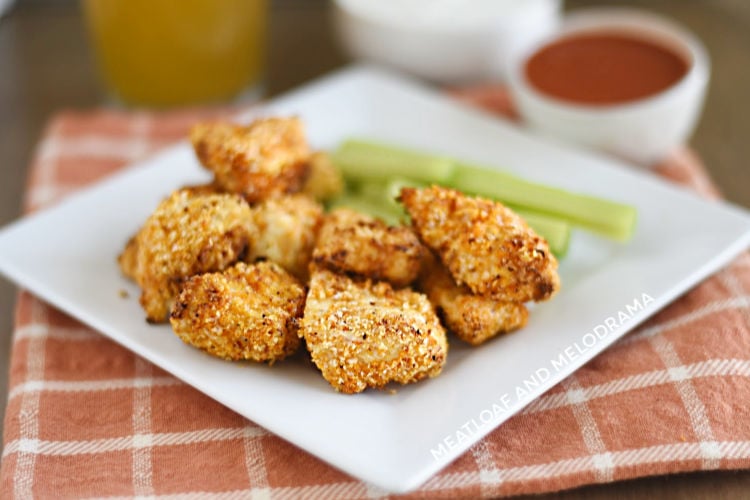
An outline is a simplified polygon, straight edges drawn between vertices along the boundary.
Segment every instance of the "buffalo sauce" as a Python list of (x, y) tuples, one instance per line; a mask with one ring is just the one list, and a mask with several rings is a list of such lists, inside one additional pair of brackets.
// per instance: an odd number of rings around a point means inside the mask
[(679, 54), (656, 42), (625, 33), (594, 32), (568, 36), (544, 46), (530, 57), (525, 66), (525, 75), (528, 82), (539, 91), (558, 99), (589, 105), (615, 105), (652, 96), (672, 86), (685, 76), (689, 68), (688, 62)]

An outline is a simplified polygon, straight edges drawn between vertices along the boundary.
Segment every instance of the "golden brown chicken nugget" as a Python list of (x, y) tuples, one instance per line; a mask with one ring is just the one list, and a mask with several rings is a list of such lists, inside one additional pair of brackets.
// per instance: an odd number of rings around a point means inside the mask
[(350, 273), (378, 280), (386, 280), (396, 286), (405, 286), (414, 281), (418, 274), (422, 257), (425, 250), (415, 233), (409, 227), (399, 226), (389, 226), (383, 221), (346, 208), (339, 208), (327, 214), (321, 228), (313, 255), (313, 261), (316, 265), (323, 266), (340, 273)]
[[(123, 251), (118, 257), (118, 264), (123, 274), (127, 277), (137, 281), (137, 276), (138, 237), (137, 233), (129, 239)], [(197, 195), (220, 194), (224, 192), (214, 183), (209, 183), (199, 184), (184, 186), (178, 190), (192, 196)]]
[(426, 297), (409, 289), (394, 290), (387, 282), (357, 281), (324, 269), (313, 271), (299, 334), (305, 339), (313, 361), (324, 377), (336, 390), (346, 393), (358, 393), (369, 387), (380, 388), (391, 382), (406, 384), (439, 375), (446, 360), (448, 346), (445, 331)]
[(304, 307), (305, 291), (298, 281), (276, 264), (269, 262), (261, 262), (250, 265), (241, 262), (222, 272), (205, 274), (194, 276), (186, 281), (172, 308), (170, 319), (174, 332), (185, 342), (218, 357), (230, 360), (249, 360), (272, 363), (288, 356), (296, 351), (300, 342), (297, 332), (297, 318), (301, 316)]
[(298, 118), (268, 118), (257, 120), (246, 126), (222, 122), (211, 122), (196, 124), (191, 131), (190, 138), (200, 162), (215, 174), (215, 181), (224, 190), (242, 195), (251, 203), (300, 190), (306, 175), (310, 153), (302, 123)]
[(412, 219), (413, 226), (424, 244), (435, 252), (458, 284), (465, 284), (474, 293), (501, 301), (522, 303), (532, 300), (547, 300), (555, 294), (560, 287), (556, 260), (550, 251), (547, 242), (533, 231), (521, 217), (499, 203), (477, 197), (468, 197), (455, 190), (435, 186), (423, 189), (404, 188), (401, 193), (401, 199)]
[(299, 194), (268, 200), (252, 208), (254, 230), (253, 243), (248, 252), (246, 260), (250, 262), (263, 258), (277, 263), (301, 280), (306, 281), (308, 276), (308, 268), (323, 215), (323, 207), (306, 195)]
[(249, 242), (251, 213), (250, 208), (241, 197), (234, 195), (195, 195), (189, 191), (177, 191), (161, 203), (147, 220), (137, 237), (137, 267), (134, 277), (143, 290), (140, 301), (150, 322), (166, 322), (172, 300), (179, 292), (182, 281), (196, 274), (222, 270), (234, 263), (244, 254)]
[(445, 267), (430, 254), (424, 261), (419, 280), (420, 287), (441, 315), (446, 327), (462, 340), (476, 346), (500, 334), (514, 331), (524, 327), (528, 319), (528, 311), (524, 304), (499, 301), (473, 294), (467, 287), (457, 285)]

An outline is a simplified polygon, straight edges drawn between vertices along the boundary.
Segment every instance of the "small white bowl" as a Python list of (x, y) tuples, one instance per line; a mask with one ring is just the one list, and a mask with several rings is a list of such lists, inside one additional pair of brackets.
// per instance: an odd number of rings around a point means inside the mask
[(553, 32), (559, 24), (561, 0), (457, 0), (447, 1), (425, 0), (334, 0), (334, 20), (343, 46), (353, 57), (389, 66), (413, 75), (443, 84), (457, 84), (481, 81), (503, 79), (510, 54), (515, 53)]
[[(615, 8), (593, 8), (575, 12), (564, 19), (558, 32), (518, 53), (510, 63), (508, 74), (511, 91), (521, 116), (530, 128), (545, 135), (588, 147), (599, 149), (619, 156), (643, 166), (651, 166), (663, 158), (673, 149), (686, 141), (694, 129), (701, 111), (710, 74), (710, 62), (703, 44), (688, 31), (663, 17), (642, 10)], [(638, 35), (665, 45), (684, 57), (690, 66), (686, 75), (671, 87), (647, 98), (609, 106), (594, 106), (563, 101), (541, 93), (525, 79), (525, 65), (530, 56), (547, 44), (579, 32), (605, 32), (610, 29)]]

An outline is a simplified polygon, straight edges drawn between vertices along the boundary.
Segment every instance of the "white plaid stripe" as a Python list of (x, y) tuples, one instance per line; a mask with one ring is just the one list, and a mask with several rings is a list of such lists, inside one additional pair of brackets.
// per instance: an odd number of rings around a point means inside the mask
[(481, 440), (471, 447), (470, 451), (474, 459), (479, 471), (480, 485), (482, 496), (485, 497), (491, 494), (486, 488), (487, 485), (494, 485), (498, 484), (499, 476), (498, 470), (489, 448), (490, 444), (485, 440)]
[(648, 339), (666, 332), (672, 330), (688, 325), (693, 322), (714, 314), (730, 310), (739, 310), (750, 307), (750, 296), (746, 295), (741, 295), (707, 303), (699, 308), (672, 319), (641, 329), (634, 333), (626, 336), (622, 339), (618, 341), (618, 344), (625, 345), (641, 340)]
[(142, 159), (152, 151), (152, 144), (149, 138), (149, 133), (152, 123), (151, 114), (141, 111), (135, 113), (131, 121), (132, 135), (129, 140), (133, 141), (129, 145), (128, 151), (133, 161)]
[[(583, 401), (601, 398), (627, 391), (642, 389), (659, 385), (673, 383), (673, 376), (669, 369), (664, 369), (647, 372), (609, 381), (605, 383), (578, 389), (576, 397)], [(741, 376), (750, 378), (750, 360), (732, 359), (713, 359), (681, 366), (683, 376), (690, 379), (708, 377)], [(530, 404), (521, 414), (531, 414), (567, 406), (571, 403), (568, 392), (545, 395)]]
[[(624, 467), (664, 462), (698, 460), (703, 457), (702, 443), (677, 443), (627, 450), (609, 452), (614, 467)], [(519, 482), (564, 476), (593, 471), (590, 455), (548, 463), (499, 469), (498, 485), (507, 482)], [(479, 472), (464, 472), (462, 473), (445, 473), (436, 476), (426, 482), (418, 491), (435, 491), (479, 484), (481, 481)], [(729, 459), (750, 459), (750, 441), (725, 441), (714, 443), (721, 454)]]
[(249, 435), (256, 436), (267, 436), (268, 432), (257, 426), (238, 428), (212, 428), (196, 431), (165, 433), (154, 433), (131, 435), (115, 438), (108, 438), (92, 440), (66, 441), (53, 441), (24, 438), (8, 442), (3, 452), (4, 457), (21, 451), (27, 443), (33, 440), (37, 455), (66, 456), (92, 454), (131, 450), (145, 442), (150, 442), (152, 447), (184, 445), (206, 442), (215, 442), (235, 440), (241, 440)]
[(147, 439), (138, 439), (139, 436), (150, 436), (151, 428), (151, 386), (150, 382), (153, 369), (152, 365), (136, 355), (135, 360), (135, 377), (148, 383), (134, 384), (133, 397), (133, 415), (132, 419), (133, 431), (132, 469), (134, 493), (139, 496), (144, 495), (149, 495), (154, 493), (152, 482), (152, 454), (151, 441)]
[[(653, 348), (667, 368), (685, 408), (694, 431), (698, 439), (702, 442), (714, 442), (714, 434), (707, 415), (705, 406), (692, 383), (686, 370), (670, 341), (664, 336), (657, 336), (649, 339)], [(721, 460), (713, 453), (704, 453), (702, 457), (703, 469), (710, 470), (718, 468)]]
[[(49, 144), (45, 138), (39, 145), (35, 153), (35, 163), (34, 170), (36, 174), (36, 179), (35, 186), (45, 189), (46, 187), (55, 185), (56, 178), (57, 152), (57, 144), (52, 140)], [(61, 136), (60, 130), (62, 122), (58, 120), (53, 122), (48, 133), (47, 137), (51, 139)], [(42, 204), (35, 203), (31, 196), (31, 192), (27, 192), (25, 202), (26, 207), (34, 209), (41, 207)]]
[(85, 341), (97, 339), (109, 340), (90, 329), (85, 327), (77, 327), (71, 328), (60, 326), (56, 326), (51, 329), (48, 326), (32, 322), (16, 328), (14, 335), (16, 341), (29, 338), (50, 338), (69, 341)]
[[(36, 457), (39, 451), (38, 443), (39, 431), (39, 416), (40, 392), (30, 392), (25, 394), (21, 402), (20, 415), (19, 450), (14, 477), (14, 493), (16, 498), (32, 498), (33, 491)], [(30, 339), (27, 345), (26, 362), (26, 381), (44, 378), (45, 357), (45, 337), (41, 336), (38, 338)], [(47, 315), (47, 307), (34, 298), (30, 302), (32, 321), (37, 324), (45, 324)], [(20, 446), (22, 442), (25, 446)]]
[(252, 498), (263, 498), (264, 492), (268, 492), (270, 498), (270, 492), (267, 474), (267, 468), (261, 438), (255, 431), (255, 427), (251, 424), (247, 424), (244, 429), (246, 431), (243, 438), (243, 447), (245, 458), (245, 465), (251, 487), (255, 488)]
[[(137, 438), (150, 436), (151, 428), (151, 388), (153, 384), (153, 365), (135, 355), (135, 381), (140, 379), (141, 383), (134, 383), (133, 398), (133, 415), (132, 419), (134, 446), (132, 453), (132, 469), (134, 494), (138, 496), (154, 494), (154, 490), (152, 482), (153, 471), (152, 466), (152, 448), (150, 439)], [(131, 144), (127, 145), (127, 150), (134, 160), (142, 157), (149, 151), (148, 132), (151, 121), (149, 115), (143, 112), (137, 112), (131, 122)]]
[[(149, 144), (145, 135), (139, 133), (137, 136), (125, 136), (121, 137), (93, 133), (74, 137), (67, 137), (60, 135), (50, 136), (40, 143), (38, 161), (55, 161), (60, 159), (81, 157), (89, 159), (120, 160), (125, 162), (139, 160), (149, 149)], [(147, 124), (144, 118), (135, 118), (133, 126), (134, 130), (146, 130)]]
[(127, 390), (137, 388), (158, 386), (163, 387), (182, 385), (184, 383), (172, 376), (148, 377), (143, 377), (137, 376), (133, 378), (73, 381), (43, 380), (29, 380), (12, 388), (9, 394), (9, 401), (20, 395), (33, 392), (85, 392), (120, 390)]
[[(297, 486), (293, 487), (276, 487), (272, 489), (272, 499), (277, 500), (322, 499), (332, 500), (337, 499), (355, 500), (368, 498), (365, 486), (361, 483), (352, 481), (346, 482), (332, 483), (324, 485)], [(197, 491), (182, 493), (135, 497), (139, 499), (182, 500), (243, 500), (250, 498), (255, 498), (260, 490), (261, 495), (265, 494), (265, 489), (258, 489), (252, 488), (247, 490), (238, 490), (222, 492)], [(117, 497), (105, 497), (108, 500), (122, 500), (134, 498), (129, 496)]]
[(581, 431), (581, 435), (588, 451), (590, 452), (597, 482), (608, 482), (612, 480), (613, 474), (611, 458), (607, 452), (606, 447), (602, 439), (597, 423), (588, 406), (585, 398), (581, 397), (582, 389), (574, 373), (562, 382), (562, 387), (566, 389), (566, 394), (573, 413)]
[[(747, 292), (738, 278), (736, 274), (732, 273), (727, 268), (716, 274), (722, 284), (734, 295), (738, 297), (744, 297)], [(750, 326), (750, 304), (745, 305), (747, 306), (738, 309), (745, 319), (746, 325)]]

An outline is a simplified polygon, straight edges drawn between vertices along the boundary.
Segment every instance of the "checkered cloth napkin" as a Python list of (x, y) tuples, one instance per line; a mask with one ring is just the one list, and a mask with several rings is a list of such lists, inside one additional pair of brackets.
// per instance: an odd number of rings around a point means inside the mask
[[(333, 468), (238, 415), (24, 291), (18, 301), (11, 365), (10, 392), (5, 424), (0, 489), (2, 498), (172, 496), (190, 498), (379, 498), (388, 495)], [(749, 468), (750, 456), (750, 258), (745, 253), (732, 264), (698, 286), (501, 426), (408, 498), (468, 497), (473, 498), (545, 492), (642, 476), (700, 470)], [(37, 150), (28, 185), (27, 209), (36, 209), (48, 205), (183, 136), (192, 121), (206, 116), (205, 112), (154, 113), (99, 111), (84, 113), (65, 112), (52, 120)], [(660, 166), (659, 172), (708, 196), (717, 195), (697, 157), (682, 149)], [(506, 94), (495, 87), (461, 92), (458, 97), (506, 115), (511, 112)]]

